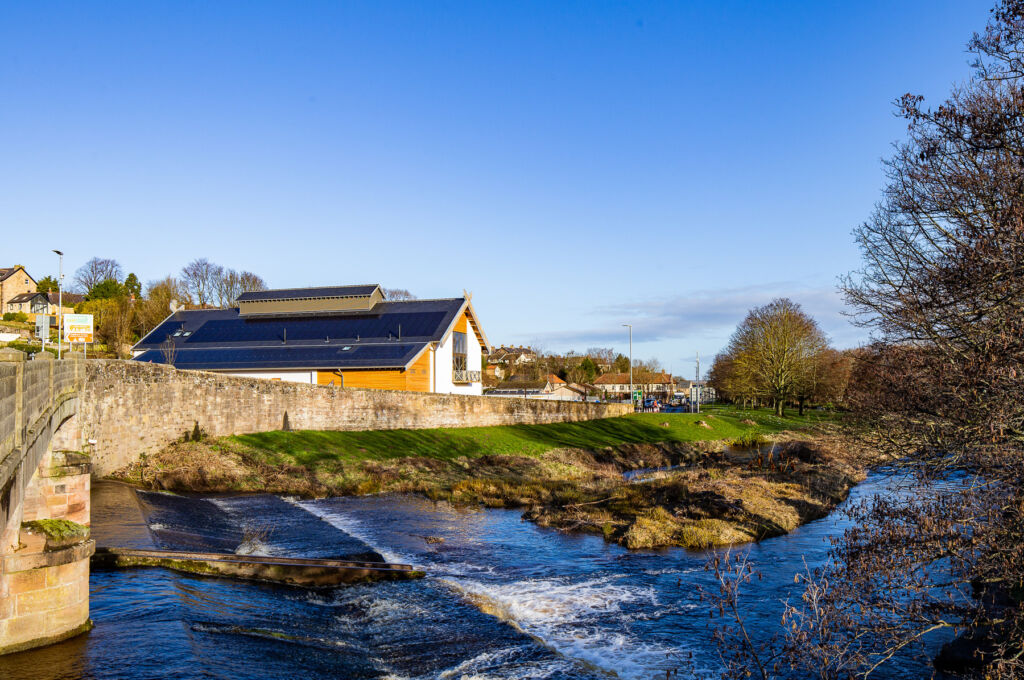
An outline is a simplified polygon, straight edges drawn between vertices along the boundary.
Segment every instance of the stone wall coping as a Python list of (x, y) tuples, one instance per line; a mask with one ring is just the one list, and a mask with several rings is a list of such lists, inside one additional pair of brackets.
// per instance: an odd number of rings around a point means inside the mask
[(8, 573), (24, 571), (37, 568), (63, 565), (89, 558), (95, 551), (95, 540), (89, 539), (80, 543), (57, 550), (33, 553), (24, 555), (16, 553), (5, 557), (3, 563), (3, 572)]

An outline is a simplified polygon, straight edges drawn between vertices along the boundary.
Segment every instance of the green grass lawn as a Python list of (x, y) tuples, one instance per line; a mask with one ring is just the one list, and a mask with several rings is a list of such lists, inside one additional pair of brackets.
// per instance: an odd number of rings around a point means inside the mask
[[(344, 460), (385, 460), (413, 456), (447, 459), (495, 454), (538, 456), (552, 449), (565, 447), (593, 449), (632, 443), (688, 442), (703, 440), (733, 439), (754, 433), (765, 434), (790, 429), (798, 429), (833, 420), (832, 414), (813, 411), (801, 418), (793, 412), (784, 418), (778, 418), (769, 410), (741, 410), (730, 407), (712, 407), (699, 414), (651, 413), (573, 423), (411, 430), (352, 431), (277, 431), (235, 436), (228, 440), (259, 450), (272, 462), (309, 465), (325, 459)], [(696, 426), (697, 420), (706, 420), (712, 429)], [(740, 424), (745, 419), (756, 421), (756, 426)]]

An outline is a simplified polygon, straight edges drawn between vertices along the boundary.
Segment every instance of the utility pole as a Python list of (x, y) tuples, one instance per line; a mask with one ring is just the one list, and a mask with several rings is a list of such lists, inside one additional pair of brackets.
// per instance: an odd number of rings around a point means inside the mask
[(630, 387), (630, 398), (631, 404), (635, 404), (634, 393), (633, 376), (632, 353), (632, 324), (622, 324), (622, 326), (629, 328), (629, 365)]
[(63, 336), (63, 310), (62, 301), (63, 267), (63, 252), (54, 248), (53, 252), (59, 255), (58, 298), (58, 359), (61, 359), (62, 344)]
[(696, 397), (695, 412), (700, 413), (700, 394), (701, 390), (700, 383), (700, 365), (699, 350), (696, 354), (696, 372), (695, 393)]

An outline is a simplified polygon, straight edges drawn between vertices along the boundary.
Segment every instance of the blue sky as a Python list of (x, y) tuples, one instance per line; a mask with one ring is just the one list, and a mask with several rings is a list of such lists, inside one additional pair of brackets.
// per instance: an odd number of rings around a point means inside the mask
[(850, 231), (869, 214), (883, 183), (880, 161), (905, 131), (890, 102), (909, 90), (936, 101), (970, 74), (964, 44), (985, 22), (991, 0), (915, 0), (880, 2), (385, 2), (0, 2), (0, 264), (23, 263), (37, 278), (57, 270), (51, 247), (65, 250), (67, 273), (92, 256), (114, 257), (145, 281), (163, 277), (197, 256), (260, 273), (272, 287), (378, 282), (426, 297), (451, 297), (469, 289), (492, 343), (538, 344), (550, 352), (599, 345), (626, 350), (625, 323), (634, 323), (634, 356), (657, 357), (674, 372), (692, 375), (692, 355), (717, 353), (748, 308), (784, 294), (805, 305), (840, 347), (856, 345), (864, 335), (841, 318), (835, 278), (859, 264)]

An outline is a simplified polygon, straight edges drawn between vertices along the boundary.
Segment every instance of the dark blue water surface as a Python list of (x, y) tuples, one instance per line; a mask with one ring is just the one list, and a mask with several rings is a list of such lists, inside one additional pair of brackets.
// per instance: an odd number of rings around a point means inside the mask
[[(142, 493), (102, 482), (94, 487), (93, 533), (101, 545), (235, 551), (246, 539), (242, 552), (330, 558), (378, 553), (389, 561), (415, 564), (429, 573), (420, 581), (313, 590), (190, 576), (157, 569), (92, 573), (91, 581), (93, 632), (60, 645), (0, 658), (0, 678), (43, 680), (49, 678), (346, 678), (417, 679), (562, 678), (567, 679), (664, 678), (667, 670), (680, 669), (679, 678), (720, 668), (709, 630), (707, 605), (699, 600), (698, 586), (713, 587), (705, 553), (680, 550), (630, 552), (599, 537), (558, 533), (521, 520), (519, 511), (456, 508), (412, 496), (381, 496), (304, 501), (268, 496), (201, 498)], [(838, 514), (749, 547), (751, 559), (764, 574), (742, 597), (750, 628), (758, 635), (770, 634), (779, 626), (780, 600), (796, 594), (793, 575), (826, 559), (827, 539), (844, 529), (844, 520)], [(900, 678), (928, 677), (932, 671), (924, 660), (907, 659), (877, 677)], [(891, 492), (892, 478), (876, 473), (853, 491), (850, 502), (871, 494)], [(272, 528), (254, 534), (245, 527)]]

